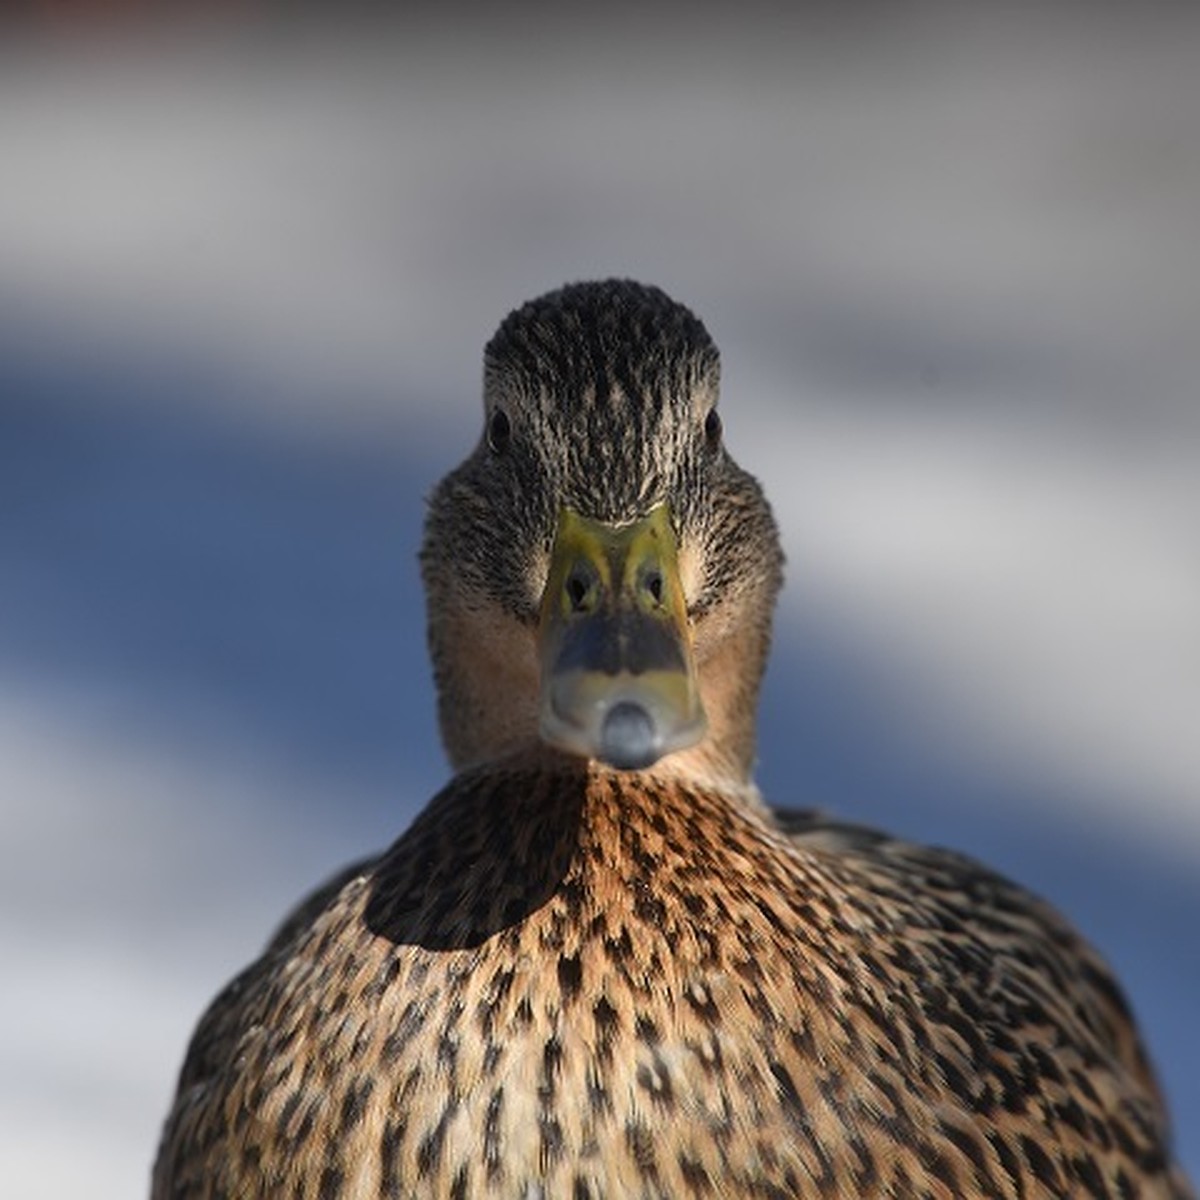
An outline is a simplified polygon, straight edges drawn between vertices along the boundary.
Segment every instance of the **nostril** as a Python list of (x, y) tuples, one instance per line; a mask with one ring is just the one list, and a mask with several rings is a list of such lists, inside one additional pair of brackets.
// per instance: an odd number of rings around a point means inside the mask
[(648, 572), (644, 578), (644, 585), (657, 605), (661, 605), (663, 601), (664, 587), (664, 581), (661, 572), (653, 570)]
[(573, 571), (568, 577), (565, 583), (566, 595), (572, 611), (577, 613), (585, 608), (591, 588), (591, 581), (580, 571)]

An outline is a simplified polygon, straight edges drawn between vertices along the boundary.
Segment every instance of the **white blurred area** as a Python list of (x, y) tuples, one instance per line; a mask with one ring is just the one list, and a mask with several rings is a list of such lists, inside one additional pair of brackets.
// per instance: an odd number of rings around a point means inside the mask
[(1200, 11), (1186, 5), (932, 5), (662, 10), (654, 21), (622, 7), (589, 22), (560, 9), (458, 8), (399, 24), (362, 16), (285, 22), (246, 5), (191, 25), (10, 33), (0, 54), (0, 935), (6, 966), (0, 997), (0, 1165), (13, 1197), (143, 1194), (154, 1144), (189, 1030), (212, 992), (253, 954), (291, 901), (335, 867), (397, 835), (441, 780), (414, 562), (424, 491), (477, 437), (481, 346), (509, 307), (564, 280), (622, 273), (658, 283), (697, 310), (722, 347), (729, 445), (765, 482), (785, 535), (790, 570), (763, 723), (762, 780), (770, 798), (825, 806), (980, 855), (1049, 895), (1112, 957), (1128, 987), (1174, 1103), (1183, 1160), (1200, 1174), (1200, 949), (1200, 470)]

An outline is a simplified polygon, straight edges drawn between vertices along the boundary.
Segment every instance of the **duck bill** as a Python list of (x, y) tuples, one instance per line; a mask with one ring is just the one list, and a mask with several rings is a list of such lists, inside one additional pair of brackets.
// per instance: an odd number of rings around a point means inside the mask
[(540, 648), (542, 674), (540, 728), (542, 739), (559, 748), (625, 770), (644, 769), (668, 754), (695, 744), (705, 732), (705, 719), (697, 688), (687, 611), (679, 574), (676, 542), (667, 505), (662, 504), (638, 521), (617, 526), (587, 519), (567, 508), (561, 512), (541, 609)]

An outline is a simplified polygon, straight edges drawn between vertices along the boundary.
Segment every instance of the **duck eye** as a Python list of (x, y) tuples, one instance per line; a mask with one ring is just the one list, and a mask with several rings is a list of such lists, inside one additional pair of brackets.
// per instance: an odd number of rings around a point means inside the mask
[(489, 420), (487, 432), (487, 440), (489, 447), (493, 452), (500, 453), (507, 447), (511, 437), (511, 423), (506, 413), (501, 409), (496, 409)]
[(717, 410), (713, 407), (706, 415), (704, 426), (705, 437), (710, 447), (715, 449), (720, 443), (722, 432), (722, 422)]

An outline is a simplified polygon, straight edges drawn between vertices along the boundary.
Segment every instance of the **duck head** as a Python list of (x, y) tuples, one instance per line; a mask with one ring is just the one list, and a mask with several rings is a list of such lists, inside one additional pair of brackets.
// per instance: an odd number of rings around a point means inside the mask
[(753, 761), (755, 713), (783, 560), (776, 529), (760, 487), (727, 453), (717, 408), (720, 359), (701, 321), (658, 289), (625, 281), (573, 284), (529, 302), (508, 316), (485, 350), (483, 431), (474, 452), (437, 487), (431, 499), (422, 556), (441, 728), (453, 764), (460, 768), (526, 751), (571, 755), (627, 771), (651, 769), (743, 784)]

